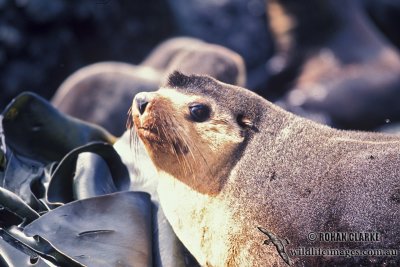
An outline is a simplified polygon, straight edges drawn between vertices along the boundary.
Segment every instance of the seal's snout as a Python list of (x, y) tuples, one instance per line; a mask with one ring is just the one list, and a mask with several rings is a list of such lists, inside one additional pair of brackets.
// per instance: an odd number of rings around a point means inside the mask
[(136, 107), (140, 114), (141, 116), (145, 111), (147, 106), (150, 100), (149, 94), (145, 92), (142, 92), (137, 94), (134, 99), (134, 103), (136, 106)]

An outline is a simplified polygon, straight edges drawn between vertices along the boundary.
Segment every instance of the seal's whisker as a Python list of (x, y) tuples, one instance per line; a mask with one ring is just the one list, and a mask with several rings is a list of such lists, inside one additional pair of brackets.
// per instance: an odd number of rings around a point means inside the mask
[(180, 154), (178, 150), (179, 149), (181, 153), (182, 150), (178, 143), (173, 140), (172, 136), (178, 136), (175, 131), (175, 125), (170, 117), (165, 116), (164, 115), (163, 120), (168, 127), (169, 131), (173, 131), (173, 135), (169, 134), (169, 132), (165, 131), (164, 131), (170, 148), (173, 153), (177, 159), (179, 164), (182, 168), (182, 170), (185, 176), (188, 172), (188, 169), (190, 169), (190, 166), (188, 166), (188, 163), (185, 157), (183, 157), (183, 163), (181, 160), (179, 154)]
[(196, 162), (195, 159), (194, 155), (186, 139), (180, 132), (175, 129), (174, 128), (174, 132), (184, 144), (191, 156), (193, 160), (191, 161), (189, 161), (185, 155), (183, 156), (185, 160), (186, 161), (190, 171), (192, 175), (192, 177), (195, 181), (196, 178), (194, 174), (193, 165), (189, 163), (193, 162), (192, 163)]
[[(173, 144), (173, 139), (172, 141), (171, 137), (166, 130), (163, 123), (162, 125), (161, 123), (162, 129), (162, 135), (165, 137), (170, 150), (172, 153), (176, 158), (179, 164), (179, 166), (181, 166), (185, 167), (182, 163), (179, 157), (175, 147)], [(162, 121), (166, 122), (166, 124), (168, 124), (167, 121), (168, 122), (167, 118), (164, 116)], [(183, 168), (184, 173), (185, 173), (185, 169)]]
[(129, 130), (129, 147), (132, 153), (131, 152), (133, 160), (135, 160), (136, 162), (137, 156), (137, 148), (136, 150), (137, 145), (136, 145), (138, 138), (136, 132), (133, 127)]
[(130, 147), (132, 144), (132, 133), (133, 125), (132, 112), (132, 108), (129, 108), (128, 113), (127, 111), (128, 116), (126, 124), (126, 127), (129, 131), (130, 129), (130, 137), (129, 141)]
[[(187, 136), (182, 135), (181, 131), (177, 131), (177, 129), (173, 128), (174, 134), (179, 137), (179, 139), (187, 149), (191, 156), (192, 160), (190, 162), (189, 160), (187, 156), (186, 156), (182, 153), (183, 156), (188, 166), (191, 175), (193, 180), (196, 180), (195, 172), (193, 166), (194, 163), (196, 162), (195, 157), (192, 150), (191, 151), (191, 146), (188, 141), (191, 138), (186, 138)], [(182, 148), (181, 149), (182, 151)]]
[(127, 117), (126, 127), (127, 129), (131, 129), (133, 127), (132, 114), (132, 108), (129, 108), (128, 113), (127, 111), (128, 119)]
[[(204, 162), (208, 170), (210, 175), (212, 175), (212, 172), (207, 160), (204, 155), (200, 148), (197, 146), (195, 142), (191, 142), (190, 145), (194, 147)], [(191, 140), (190, 138), (184, 138), (186, 141), (187, 139)], [(186, 136), (186, 133), (185, 134)]]
[[(188, 175), (192, 175), (193, 178), (195, 178), (194, 172), (195, 173), (193, 170), (193, 165), (190, 163), (195, 161), (189, 161), (187, 156), (186, 155), (182, 153), (182, 156), (184, 160), (185, 164), (185, 166), (187, 170), (186, 174)], [(179, 149), (182, 151), (182, 148)]]
[(137, 161), (138, 161), (139, 149), (139, 147), (140, 143), (139, 145), (140, 139), (139, 141), (138, 135), (134, 128), (133, 128), (131, 132), (132, 132), (133, 136), (133, 152), (135, 156), (134, 160)]
[[(188, 171), (186, 173), (187, 175), (191, 174), (193, 179), (195, 179), (194, 171), (193, 166), (194, 165), (190, 164), (195, 162), (195, 158), (194, 155), (190, 149), (190, 147), (188, 144), (187, 139), (182, 136), (181, 132), (177, 130), (177, 127), (171, 127), (174, 134), (174, 135), (178, 137), (180, 142), (179, 143), (179, 148), (180, 150), (185, 163), (186, 163), (186, 167)], [(182, 146), (181, 142), (182, 143), (191, 155), (193, 160), (191, 161), (190, 162), (183, 150)]]
[[(162, 127), (163, 133), (167, 140), (173, 153), (177, 159), (180, 167), (181, 165), (183, 170), (184, 175), (187, 175), (188, 173), (188, 167), (190, 171), (190, 166), (188, 166), (188, 162), (187, 161), (185, 157), (182, 158), (184, 159), (183, 164), (180, 158), (176, 147), (175, 146), (170, 134), (166, 131), (164, 126), (162, 123)], [(174, 132), (175, 134), (175, 127), (171, 127), (173, 123), (172, 122), (171, 118), (167, 118), (166, 115), (163, 119), (169, 127), (168, 128), (172, 129)]]

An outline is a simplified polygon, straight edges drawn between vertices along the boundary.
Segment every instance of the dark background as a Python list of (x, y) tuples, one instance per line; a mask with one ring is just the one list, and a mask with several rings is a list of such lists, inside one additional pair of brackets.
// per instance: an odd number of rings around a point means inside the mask
[[(22, 91), (35, 91), (49, 100), (60, 84), (71, 74), (78, 69), (89, 64), (102, 61), (118, 61), (139, 64), (157, 44), (168, 38), (176, 36), (190, 36), (199, 38), (208, 42), (220, 44), (237, 52), (245, 59), (247, 70), (247, 88), (258, 91), (265, 89), (270, 74), (267, 69), (267, 63), (274, 53), (274, 48), (266, 17), (265, 0), (132, 0), (0, 0), (0, 107), (2, 111), (9, 101)], [(360, 0), (368, 14), (372, 24), (394, 47), (400, 47), (400, 0)], [(312, 2), (304, 2), (311, 6), (309, 15), (318, 16), (318, 10), (313, 11)], [(290, 5), (294, 0), (280, 0)]]
[(99, 61), (118, 61), (139, 64), (158, 43), (172, 36), (194, 36), (209, 42), (221, 44), (236, 51), (245, 58), (252, 87), (260, 86), (266, 78), (264, 74), (265, 63), (272, 53), (272, 48), (268, 33), (265, 15), (265, 4), (263, 0), (198, 0), (194, 1), (178, 0), (156, 0), (136, 1), (120, 0), (0, 0), (0, 106), (2, 110), (10, 100), (22, 91), (34, 91), (47, 98), (51, 97), (63, 80), (80, 67)]

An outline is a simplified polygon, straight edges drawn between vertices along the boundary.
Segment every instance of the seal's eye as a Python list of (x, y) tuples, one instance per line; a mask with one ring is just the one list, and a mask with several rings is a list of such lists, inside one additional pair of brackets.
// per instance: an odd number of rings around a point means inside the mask
[(199, 122), (203, 122), (207, 120), (210, 116), (210, 108), (207, 106), (203, 104), (194, 104), (190, 106), (189, 105), (190, 116), (193, 121)]

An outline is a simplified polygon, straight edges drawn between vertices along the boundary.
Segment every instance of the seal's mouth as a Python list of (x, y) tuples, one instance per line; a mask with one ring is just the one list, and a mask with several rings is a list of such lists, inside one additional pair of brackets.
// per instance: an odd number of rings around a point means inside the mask
[(177, 130), (178, 127), (171, 117), (159, 110), (154, 110), (148, 113), (144, 117), (133, 113), (132, 120), (139, 138), (146, 144), (148, 149), (152, 150), (153, 153), (168, 152), (173, 156), (183, 155), (189, 153), (188, 140), (184, 137), (182, 132)]
[(146, 135), (150, 135), (153, 136), (158, 134), (159, 133), (155, 130), (147, 127), (137, 127), (137, 131), (143, 133), (146, 137)]
[(142, 140), (148, 140), (148, 141), (160, 143), (162, 140), (161, 134), (158, 127), (156, 122), (154, 120), (152, 124), (148, 123), (142, 125), (138, 117), (136, 120), (134, 117), (134, 124), (137, 132), (139, 136)]
[(137, 130), (143, 132), (147, 133), (152, 134), (158, 135), (159, 133), (157, 129), (156, 128), (148, 127), (137, 127)]

